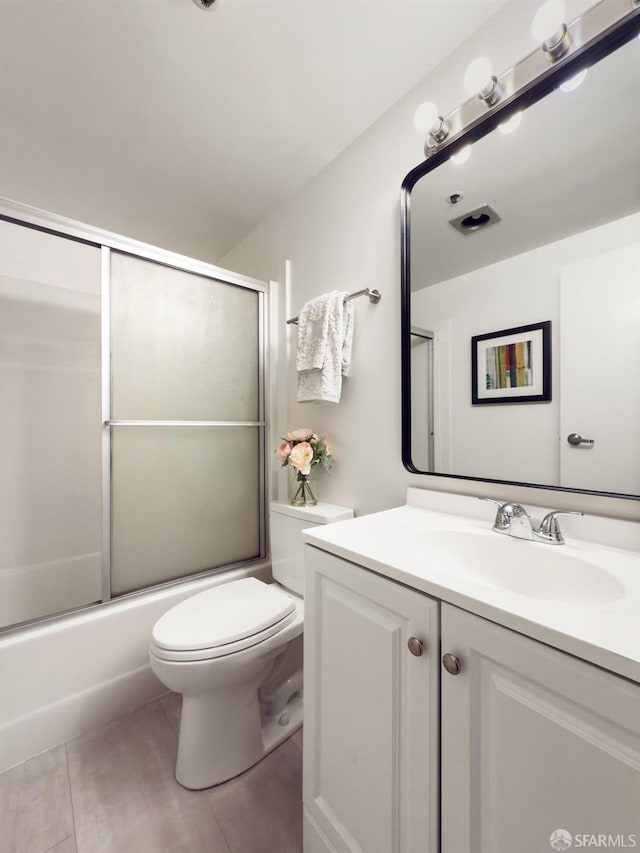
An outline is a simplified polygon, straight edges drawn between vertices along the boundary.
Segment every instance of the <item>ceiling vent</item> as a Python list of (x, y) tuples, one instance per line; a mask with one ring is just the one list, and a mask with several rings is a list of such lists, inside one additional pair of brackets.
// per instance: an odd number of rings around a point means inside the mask
[(489, 204), (484, 204), (473, 210), (463, 214), (449, 221), (450, 226), (451, 225), (462, 234), (469, 234), (477, 232), (501, 221), (501, 217), (497, 213)]

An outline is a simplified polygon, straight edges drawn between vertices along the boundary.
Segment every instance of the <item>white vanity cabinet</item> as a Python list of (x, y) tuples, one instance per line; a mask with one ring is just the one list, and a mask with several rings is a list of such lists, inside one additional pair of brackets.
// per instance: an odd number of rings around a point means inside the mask
[(349, 562), (307, 545), (305, 549), (305, 721), (303, 777), (305, 853), (436, 853), (438, 832), (438, 743), (437, 692), (439, 676), (438, 603), (427, 596), (361, 568)]
[(550, 836), (559, 829), (573, 835), (573, 847), (640, 847), (640, 692), (639, 685), (444, 602), (441, 607), (441, 649), (459, 661), (460, 672), (452, 675), (443, 666), (441, 683), (442, 769), (442, 853), (537, 853), (551, 849)]
[(304, 853), (538, 853), (561, 849), (582, 847), (640, 849), (640, 685), (508, 628), (313, 546), (306, 545), (305, 608)]

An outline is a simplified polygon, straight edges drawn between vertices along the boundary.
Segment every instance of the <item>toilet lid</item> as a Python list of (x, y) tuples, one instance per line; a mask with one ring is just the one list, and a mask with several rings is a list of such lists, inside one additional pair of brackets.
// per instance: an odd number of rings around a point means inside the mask
[(218, 647), (239, 641), (264, 631), (284, 619), (295, 611), (295, 601), (276, 586), (266, 584), (254, 578), (245, 578), (210, 589), (185, 600), (172, 608), (159, 619), (152, 630), (153, 642), (158, 646), (170, 650), (185, 651)]

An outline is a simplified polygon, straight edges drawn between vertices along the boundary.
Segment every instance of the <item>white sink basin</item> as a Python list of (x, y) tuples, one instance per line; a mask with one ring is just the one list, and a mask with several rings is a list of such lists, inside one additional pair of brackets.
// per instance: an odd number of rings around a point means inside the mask
[(469, 577), (525, 596), (577, 604), (596, 604), (617, 601), (625, 595), (625, 586), (604, 568), (571, 553), (571, 545), (551, 545), (523, 540), (489, 531), (483, 532), (444, 530), (429, 532), (425, 538), (427, 558), (437, 560), (440, 568), (463, 573)]

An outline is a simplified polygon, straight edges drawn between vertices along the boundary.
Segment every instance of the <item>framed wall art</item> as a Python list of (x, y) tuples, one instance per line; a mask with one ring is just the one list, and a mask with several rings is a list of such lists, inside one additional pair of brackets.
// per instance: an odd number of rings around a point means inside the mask
[(472, 337), (472, 404), (499, 404), (545, 402), (551, 401), (551, 320), (488, 333)]

